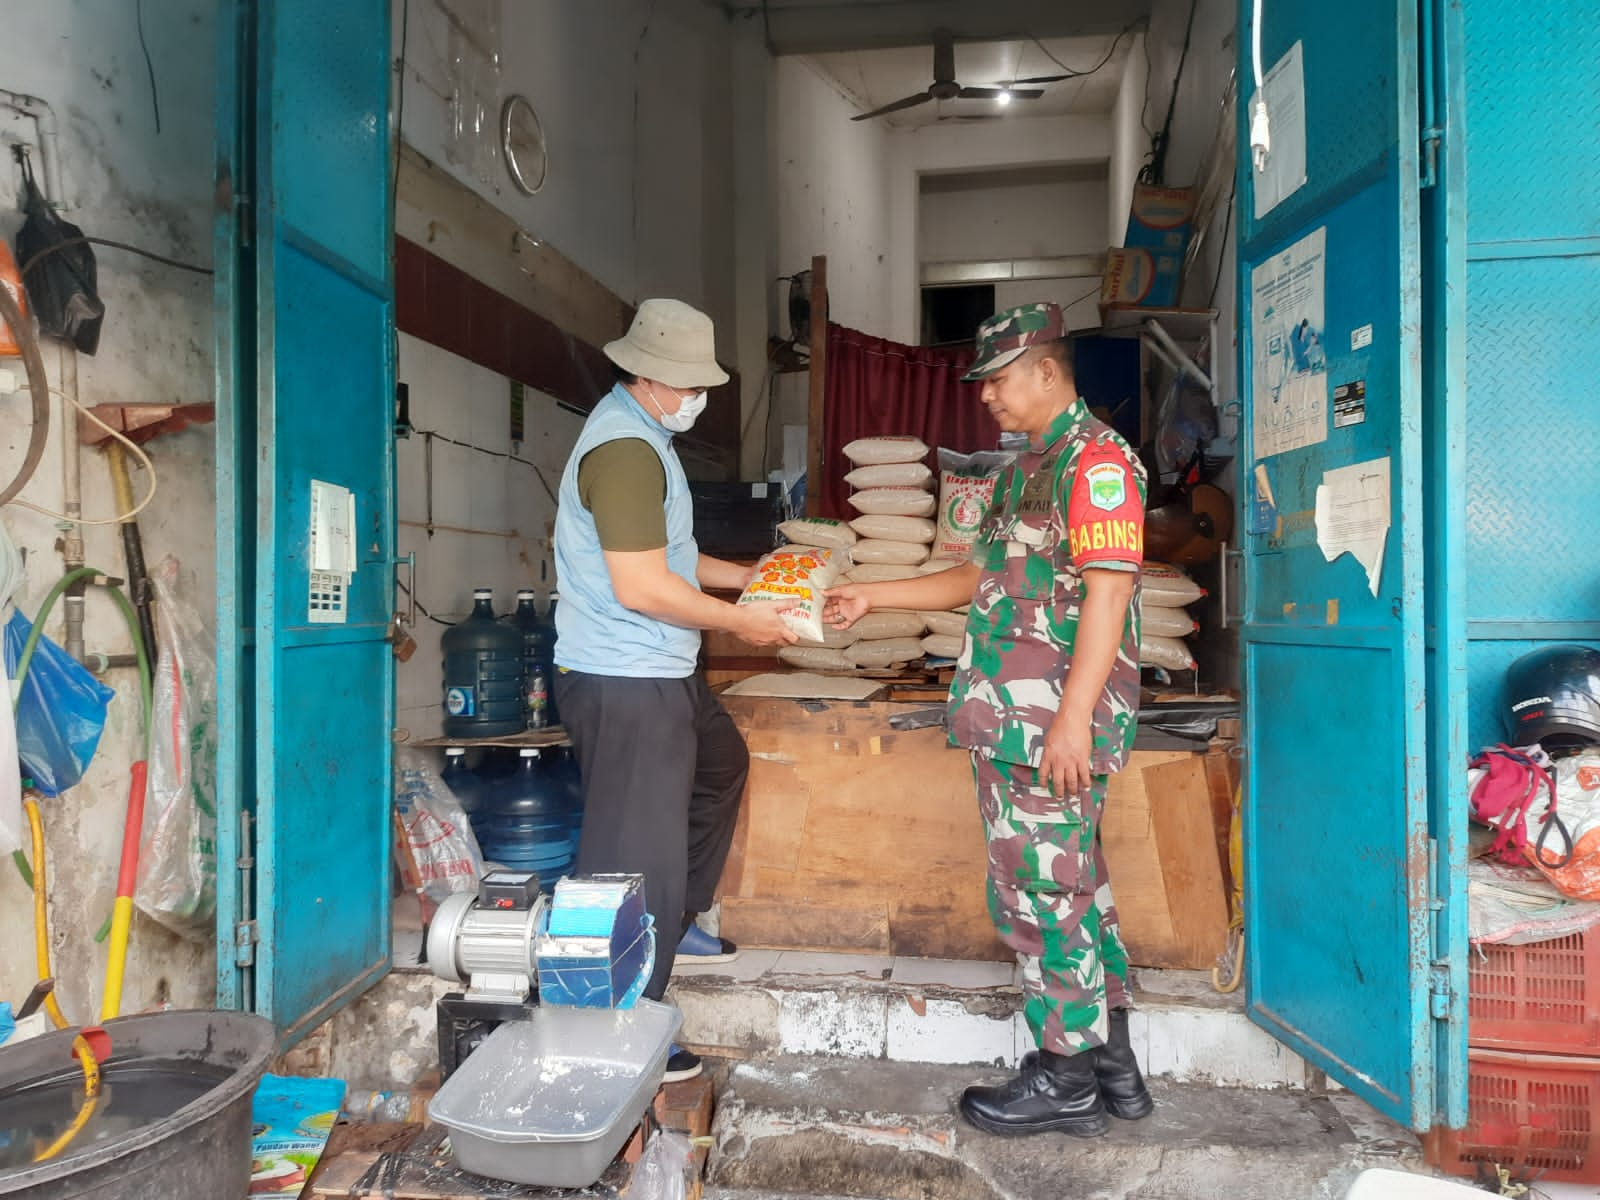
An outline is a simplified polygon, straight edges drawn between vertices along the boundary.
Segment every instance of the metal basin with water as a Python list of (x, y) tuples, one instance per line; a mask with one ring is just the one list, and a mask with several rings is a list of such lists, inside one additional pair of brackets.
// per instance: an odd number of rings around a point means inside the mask
[(242, 1200), (248, 1191), (251, 1165), (251, 1100), (275, 1047), (272, 1023), (248, 1014), (211, 1011), (174, 1011), (121, 1018), (105, 1025), (114, 1049), (102, 1068), (101, 1094), (94, 1114), (67, 1149), (50, 1162), (32, 1164), (35, 1146), (47, 1144), (68, 1127), (77, 1113), (82, 1092), (82, 1074), (70, 1054), (74, 1030), (59, 1031), (0, 1050), (0, 1196), (22, 1200)]

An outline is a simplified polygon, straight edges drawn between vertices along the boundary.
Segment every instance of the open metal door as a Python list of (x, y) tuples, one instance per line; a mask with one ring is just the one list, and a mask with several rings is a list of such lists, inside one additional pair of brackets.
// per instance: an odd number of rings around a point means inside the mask
[(1443, 327), (1444, 305), (1425, 303), (1424, 272), (1438, 266), (1424, 251), (1422, 141), (1421, 80), (1434, 87), (1437, 17), (1419, 14), (1417, 0), (1351, 0), (1338, 6), (1267, 1), (1259, 35), (1273, 145), (1265, 176), (1251, 163), (1252, 3), (1241, 3), (1240, 321), (1241, 391), (1245, 406), (1246, 618), (1242, 632), (1248, 761), (1245, 828), (1249, 1011), (1256, 1022), (1389, 1116), (1416, 1129), (1464, 1118), (1464, 1037), (1463, 1005), (1448, 937), (1464, 902), (1455, 841), (1442, 841), (1452, 805), (1429, 798), (1429, 775), (1443, 772), (1452, 748), (1429, 734), (1458, 718), (1427, 709), (1429, 668), (1446, 680), (1462, 655), (1460, 620), (1447, 620), (1431, 646), (1427, 602), (1430, 421), (1449, 439), (1442, 360), (1427, 373), (1436, 394), (1425, 398), (1423, 352), (1444, 344), (1423, 332), (1425, 317)]
[(389, 966), (390, 795), (393, 659), (387, 639), (393, 587), (391, 164), (389, 155), (390, 7), (386, 0), (232, 0), (221, 7), (217, 242), (219, 806), (219, 1003), (268, 1015), (290, 1043), (374, 982)]

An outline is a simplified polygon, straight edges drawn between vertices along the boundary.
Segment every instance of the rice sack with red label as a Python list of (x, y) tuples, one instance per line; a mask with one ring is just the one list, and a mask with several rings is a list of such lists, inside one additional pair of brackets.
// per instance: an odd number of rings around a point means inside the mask
[(823, 591), (833, 586), (849, 563), (847, 552), (830, 548), (789, 545), (767, 554), (758, 562), (754, 576), (741, 595), (738, 604), (777, 602), (786, 606), (781, 615), (784, 622), (803, 641), (820, 644), (824, 641), (822, 614), (825, 602)]

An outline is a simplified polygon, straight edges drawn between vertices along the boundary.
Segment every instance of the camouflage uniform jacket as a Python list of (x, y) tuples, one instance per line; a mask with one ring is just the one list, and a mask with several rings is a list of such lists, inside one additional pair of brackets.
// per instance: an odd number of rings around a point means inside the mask
[[(1084, 568), (1141, 570), (1146, 472), (1126, 443), (1079, 402), (1050, 425), (1041, 448), (1029, 448), (1000, 476), (972, 558), (983, 569), (970, 612), (963, 652), (950, 694), (950, 742), (996, 760), (1039, 766), (1046, 732), (1059, 708), (1072, 659), (1084, 590)], [(1136, 588), (1126, 616), (1120, 650), (1092, 718), (1091, 770), (1097, 775), (1120, 770), (1134, 741), (1139, 695), (1139, 594)]]

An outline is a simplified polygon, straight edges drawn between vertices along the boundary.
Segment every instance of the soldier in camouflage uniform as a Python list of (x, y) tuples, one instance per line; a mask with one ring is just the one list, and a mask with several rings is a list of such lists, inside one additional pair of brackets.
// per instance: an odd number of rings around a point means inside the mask
[(951, 692), (948, 724), (952, 743), (971, 752), (988, 845), (988, 904), (997, 929), (1021, 961), (1027, 1020), (1039, 1046), (1006, 1084), (966, 1089), (961, 1101), (963, 1116), (982, 1129), (1009, 1134), (1055, 1129), (1086, 1137), (1106, 1132), (1106, 1113), (1137, 1120), (1153, 1108), (1127, 1037), (1127, 966), (1098, 837), (1108, 775), (1122, 767), (1134, 739), (1138, 697), (1138, 580), (1142, 560), (1145, 481), (1142, 465), (1115, 432), (1091, 416), (1074, 385), (1060, 308), (1037, 303), (1001, 312), (979, 328), (977, 359), (965, 379), (983, 382), (983, 398), (1003, 430), (1027, 432), (1030, 444), (999, 477), (970, 562), (912, 581), (833, 588), (827, 613), (842, 628), (873, 608), (944, 609), (971, 600), (966, 640)]

